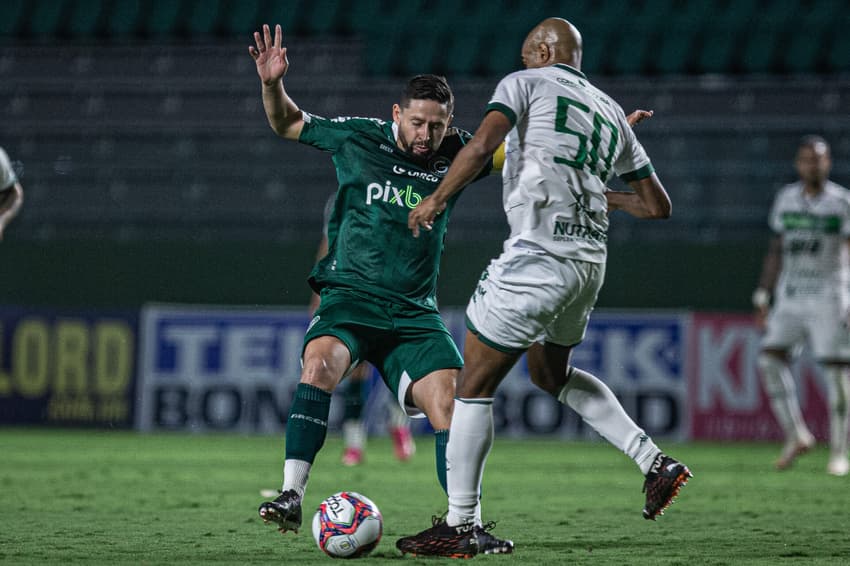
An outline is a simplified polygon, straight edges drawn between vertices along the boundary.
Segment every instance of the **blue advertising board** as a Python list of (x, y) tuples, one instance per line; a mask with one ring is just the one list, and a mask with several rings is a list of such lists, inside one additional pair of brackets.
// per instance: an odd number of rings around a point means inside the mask
[[(174, 429), (272, 432), (284, 429), (292, 394), (300, 376), (300, 356), (303, 336), (310, 319), (305, 309), (254, 309), (167, 305), (154, 305), (143, 308), (140, 334), (143, 346), (139, 371), (137, 425), (142, 430)], [(573, 364), (593, 373), (611, 386), (630, 415), (648, 432), (657, 437), (682, 438), (686, 432), (685, 337), (689, 318), (687, 314), (603, 313), (595, 313), (584, 342), (574, 350)], [(510, 435), (553, 434), (569, 438), (594, 437), (573, 412), (531, 384), (524, 358), (511, 372), (499, 388), (495, 408), (497, 433)], [(442, 313), (451, 332), (461, 347), (465, 330), (463, 310), (449, 309)], [(386, 389), (375, 379), (374, 395), (386, 397)], [(370, 399), (369, 410), (381, 407)]]

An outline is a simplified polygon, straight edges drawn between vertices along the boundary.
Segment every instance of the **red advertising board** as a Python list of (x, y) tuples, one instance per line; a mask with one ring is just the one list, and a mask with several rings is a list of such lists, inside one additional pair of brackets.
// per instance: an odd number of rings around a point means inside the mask
[[(757, 365), (761, 335), (751, 316), (737, 314), (693, 313), (690, 337), (690, 363), (688, 384), (691, 413), (690, 439), (733, 440), (781, 440), (782, 435), (778, 425), (772, 415), (768, 399), (764, 391)], [(826, 406), (826, 395), (822, 381), (814, 363), (805, 351), (795, 361), (792, 367), (804, 416), (812, 432), (821, 440), (827, 439), (829, 427)]]

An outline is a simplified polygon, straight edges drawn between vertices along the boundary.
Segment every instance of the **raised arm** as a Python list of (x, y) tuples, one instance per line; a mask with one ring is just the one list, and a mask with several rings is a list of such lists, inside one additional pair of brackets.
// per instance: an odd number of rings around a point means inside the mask
[(249, 46), (249, 53), (256, 63), (257, 71), (262, 83), (262, 95), (264, 108), (269, 122), (272, 128), (278, 135), (287, 139), (298, 140), (303, 126), (303, 116), (301, 111), (295, 103), (286, 93), (282, 80), (288, 69), (289, 63), (286, 55), (287, 49), (282, 46), (282, 31), (280, 25), (276, 25), (274, 39), (272, 40), (269, 26), (264, 23), (262, 37), (259, 32), (254, 32), (254, 39), (257, 46)]
[(503, 142), (505, 137), (512, 127), (508, 118), (499, 111), (491, 111), (485, 117), (472, 138), (457, 155), (445, 176), (434, 193), (425, 198), (409, 213), (408, 226), (414, 237), (418, 237), (420, 226), (430, 231), (435, 217), (445, 209), (447, 201), (455, 194), (468, 184), (473, 181)]
[(0, 241), (2, 241), (5, 228), (9, 223), (17, 214), (21, 207), (23, 202), (23, 189), (19, 182), (15, 182), (8, 190), (0, 190)]

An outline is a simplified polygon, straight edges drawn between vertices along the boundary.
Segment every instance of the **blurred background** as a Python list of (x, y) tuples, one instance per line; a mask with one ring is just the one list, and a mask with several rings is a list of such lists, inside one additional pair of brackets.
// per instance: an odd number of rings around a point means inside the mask
[[(2, 0), (0, 24), (0, 144), (18, 165), (27, 201), (0, 248), (0, 301), (6, 304), (136, 306), (148, 301), (304, 305), (310, 295), (304, 282), (319, 238), (323, 202), (336, 186), (330, 156), (277, 139), (266, 123), (253, 63), (247, 53), (253, 31), (265, 22), (282, 24), (291, 65), (286, 87), (301, 107), (324, 116), (361, 115), (388, 118), (406, 77), (419, 72), (445, 73), (457, 93), (456, 125), (474, 130), (497, 80), (520, 67), (519, 48), (528, 30), (543, 17), (557, 15), (571, 19), (582, 31), (585, 44), (583, 71), (627, 109), (654, 108), (656, 116), (637, 130), (673, 200), (674, 216), (666, 222), (639, 222), (616, 214), (611, 230), (609, 274), (600, 307), (747, 309), (767, 240), (766, 215), (776, 188), (795, 179), (792, 162), (798, 139), (809, 132), (823, 135), (833, 144), (835, 181), (850, 185), (850, 8), (844, 0), (587, 0), (524, 2), (517, 0), (373, 0)], [(442, 305), (462, 305), (486, 260), (498, 250), (506, 233), (497, 178), (469, 190), (453, 219), (440, 285)]]
[[(145, 414), (142, 428), (185, 425), (195, 409), (168, 413), (169, 399), (201, 398), (196, 412), (214, 429), (245, 419), (256, 430), (260, 412), (213, 418), (211, 390), (169, 390), (152, 384), (173, 374), (194, 384), (197, 374), (224, 368), (223, 341), (211, 349), (206, 365), (181, 365), (176, 334), (166, 332), (169, 323), (191, 321), (199, 336), (222, 336), (231, 319), (217, 311), (139, 310), (153, 302), (236, 307), (292, 307), (302, 313), (297, 324), (255, 320), (277, 340), (289, 340), (291, 360), (268, 362), (264, 379), (297, 380), (297, 354), (310, 292), (305, 282), (321, 235), (322, 208), (337, 183), (329, 155), (276, 138), (265, 120), (254, 64), (246, 51), (261, 23), (282, 24), (291, 65), (285, 85), (303, 109), (325, 116), (370, 116), (388, 119), (408, 76), (426, 71), (446, 74), (456, 94), (455, 125), (474, 131), (498, 79), (521, 66), (519, 48), (528, 31), (545, 16), (563, 16), (577, 25), (584, 37), (583, 72), (629, 110), (653, 109), (656, 115), (636, 129), (674, 203), (671, 220), (644, 222), (613, 214), (607, 279), (598, 306), (621, 313), (641, 309), (639, 317), (601, 318), (583, 362), (608, 378), (619, 393), (633, 393), (627, 408), (640, 419), (665, 406), (655, 430), (681, 437), (768, 437), (775, 432), (753, 368), (758, 336), (747, 316), (769, 234), (765, 218), (777, 188), (796, 179), (792, 161), (801, 135), (820, 134), (832, 144), (835, 182), (850, 186), (850, 4), (845, 0), (321, 0), (0, 0), (0, 142), (16, 165), (25, 193), (25, 204), (0, 246), (0, 421), (132, 424), (135, 414)], [(507, 230), (501, 206), (501, 180), (493, 177), (467, 190), (453, 216), (440, 278), (439, 299), (462, 334), (462, 307), (487, 261), (499, 251)], [(279, 391), (270, 405), (262, 385), (249, 391), (234, 384), (234, 407), (269, 408), (271, 424), (285, 415), (289, 394)], [(759, 413), (754, 426), (735, 429), (711, 396), (719, 391), (734, 418), (751, 409)], [(248, 354), (233, 375), (236, 384), (257, 361)], [(657, 314), (685, 313), (660, 322)]]

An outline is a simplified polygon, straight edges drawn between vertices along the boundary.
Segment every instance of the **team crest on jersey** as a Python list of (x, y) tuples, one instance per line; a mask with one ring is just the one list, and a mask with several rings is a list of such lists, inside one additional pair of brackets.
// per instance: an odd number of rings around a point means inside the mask
[(451, 164), (451, 160), (444, 156), (437, 156), (428, 162), (428, 166), (430, 171), (435, 174), (442, 176), (447, 172)]

